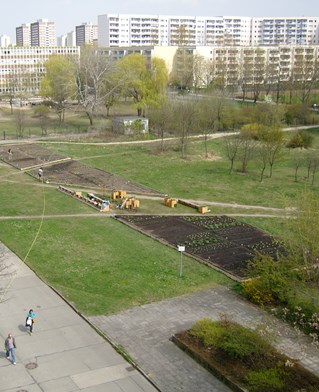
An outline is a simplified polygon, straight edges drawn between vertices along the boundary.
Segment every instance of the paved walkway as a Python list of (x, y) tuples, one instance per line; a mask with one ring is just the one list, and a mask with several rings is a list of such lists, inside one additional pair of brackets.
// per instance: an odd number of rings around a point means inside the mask
[(227, 314), (235, 321), (249, 327), (254, 327), (261, 324), (270, 326), (277, 335), (278, 342), (277, 347), (292, 358), (298, 358), (303, 365), (314, 372), (319, 376), (319, 350), (312, 345), (310, 338), (296, 332), (295, 330), (246, 301), (225, 287), (217, 287), (212, 289), (134, 308), (111, 316), (90, 317), (90, 321), (101, 329), (114, 341), (124, 346), (127, 351), (137, 362), (148, 376), (156, 383), (163, 392), (181, 391), (186, 392), (211, 392), (228, 391), (229, 389), (222, 385), (212, 376), (198, 365), (169, 340), (174, 333), (187, 329), (197, 320), (207, 317), (217, 321), (221, 314)]
[[(9, 332), (13, 333), (17, 342), (17, 365), (13, 366), (5, 357), (4, 351), (0, 351), (0, 392), (23, 392), (71, 392), (75, 391), (96, 392), (155, 392), (156, 388), (118, 354), (108, 342), (104, 339), (81, 317), (52, 290), (47, 286), (17, 257), (4, 246), (0, 244), (0, 260), (9, 265), (9, 275), (0, 274), (0, 288), (5, 290), (0, 293), (0, 337), (3, 341)], [(89, 321), (104, 333), (114, 344), (121, 345), (162, 392), (230, 392), (228, 388), (179, 349), (170, 341), (170, 337), (176, 332), (189, 328), (196, 320), (207, 317), (217, 320), (221, 314), (227, 314), (235, 320), (247, 326), (252, 327), (262, 324), (267, 325), (277, 331), (278, 339), (277, 347), (291, 357), (300, 359), (302, 364), (319, 376), (319, 350), (312, 346), (310, 338), (298, 333), (288, 326), (244, 300), (226, 288), (218, 286), (216, 288), (159, 302), (133, 308), (115, 315), (90, 317)], [(37, 314), (34, 334), (30, 337), (24, 326), (25, 315), (31, 306)]]
[[(123, 359), (106, 340), (102, 337), (52, 290), (47, 286), (17, 257), (4, 246), (0, 244), (0, 260), (8, 265), (9, 269), (0, 273), (0, 320), (0, 348), (0, 392), (23, 392), (71, 392), (75, 391), (96, 392), (155, 392), (156, 388), (139, 372)], [(16, 353), (17, 365), (13, 366), (6, 358), (3, 350), (4, 340), (10, 331), (15, 337), (17, 346)], [(29, 336), (24, 325), (25, 317), (31, 306), (37, 315), (33, 336)], [(3, 275), (8, 272), (12, 274)]]

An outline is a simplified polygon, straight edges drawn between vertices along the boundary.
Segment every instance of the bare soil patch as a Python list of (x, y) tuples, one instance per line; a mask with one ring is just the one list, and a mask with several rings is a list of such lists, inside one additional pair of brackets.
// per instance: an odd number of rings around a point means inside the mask
[(230, 217), (224, 216), (149, 216), (126, 215), (128, 216), (116, 216), (117, 219), (137, 229), (174, 247), (178, 245), (185, 245), (186, 252), (202, 261), (227, 273), (240, 280), (247, 277), (247, 263), (255, 256), (257, 252), (270, 255), (276, 259), (278, 252), (284, 252), (283, 244), (264, 232), (249, 225), (238, 221)]
[[(124, 190), (129, 193), (145, 194), (162, 196), (162, 193), (108, 172), (103, 171), (99, 169), (91, 167), (55, 152), (45, 148), (39, 144), (20, 144), (22, 145), (4, 146), (0, 146), (0, 159), (21, 170), (28, 169), (28, 173), (37, 179), (38, 168), (42, 165), (44, 174), (44, 181), (61, 185), (67, 185), (90, 188), (102, 188), (106, 190)], [(8, 150), (10, 147), (13, 155), (9, 156)]]

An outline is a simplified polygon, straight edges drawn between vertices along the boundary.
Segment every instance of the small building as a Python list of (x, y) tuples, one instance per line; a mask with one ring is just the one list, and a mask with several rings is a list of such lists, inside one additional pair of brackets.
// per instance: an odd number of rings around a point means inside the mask
[(114, 133), (128, 135), (142, 133), (148, 133), (149, 129), (149, 123), (148, 119), (144, 117), (134, 116), (127, 116), (123, 117), (117, 117), (113, 118), (112, 123), (113, 131)]

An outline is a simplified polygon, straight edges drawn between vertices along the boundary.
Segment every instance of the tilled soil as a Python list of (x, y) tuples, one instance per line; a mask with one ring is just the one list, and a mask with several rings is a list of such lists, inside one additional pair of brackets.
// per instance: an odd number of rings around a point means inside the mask
[[(129, 193), (145, 194), (161, 196), (163, 193), (157, 191), (108, 172), (95, 168), (86, 165), (81, 162), (77, 161), (45, 148), (39, 144), (23, 144), (11, 146), (0, 146), (0, 159), (21, 170), (26, 170), (32, 176), (37, 177), (38, 169), (41, 165), (43, 168), (44, 181), (61, 185), (67, 185), (91, 188), (97, 187), (109, 190), (124, 190)], [(11, 156), (7, 153), (9, 148), (13, 151)]]
[(274, 257), (280, 252), (284, 252), (283, 245), (267, 234), (253, 227), (226, 216), (145, 216), (127, 215), (125, 216), (116, 216), (117, 219), (139, 230), (172, 246), (185, 245), (186, 252), (215, 267), (235, 277), (239, 280), (247, 276), (247, 263), (259, 252), (265, 254), (269, 254)]

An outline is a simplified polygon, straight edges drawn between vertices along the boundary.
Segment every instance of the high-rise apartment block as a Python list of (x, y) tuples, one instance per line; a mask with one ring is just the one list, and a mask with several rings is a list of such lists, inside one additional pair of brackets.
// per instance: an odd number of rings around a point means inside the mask
[(55, 46), (56, 44), (55, 22), (51, 22), (45, 19), (41, 19), (36, 22), (24, 24), (16, 28), (16, 42), (17, 46), (43, 46), (41, 47)]
[(23, 25), (16, 27), (16, 45), (18, 46), (22, 46), (26, 47), (31, 45), (31, 31), (30, 24), (28, 23), (24, 24), (21, 24)]
[(76, 44), (77, 46), (98, 44), (97, 43), (98, 37), (98, 26), (93, 24), (91, 22), (89, 23), (82, 23), (81, 25), (77, 26), (76, 27)]
[(319, 45), (319, 17), (307, 17), (257, 18), (232, 16), (212, 17), (159, 16), (153, 15), (106, 14), (98, 16), (98, 43), (100, 47), (153, 45), (165, 46), (178, 45), (225, 46), (245, 46), (249, 45), (258, 46), (287, 45)]
[(40, 46), (44, 47), (49, 46), (55, 46), (56, 44), (55, 22), (51, 22), (46, 19), (41, 19), (36, 22), (32, 23), (31, 24), (31, 46)]
[(0, 47), (8, 47), (10, 44), (10, 37), (6, 35), (1, 35), (0, 38)]

